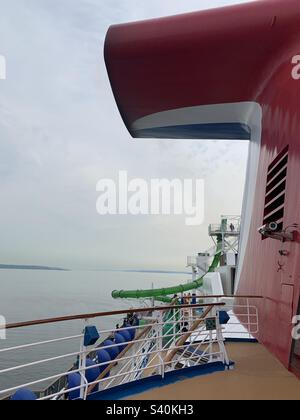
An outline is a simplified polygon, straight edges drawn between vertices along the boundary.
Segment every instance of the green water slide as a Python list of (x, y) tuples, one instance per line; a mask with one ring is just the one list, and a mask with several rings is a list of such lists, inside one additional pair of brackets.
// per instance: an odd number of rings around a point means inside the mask
[[(195, 290), (203, 286), (203, 279), (207, 273), (214, 272), (219, 265), (222, 253), (222, 236), (218, 237), (218, 238), (216, 251), (212, 263), (209, 268), (206, 274), (200, 278), (192, 282), (186, 284), (182, 284), (175, 286), (166, 288), (152, 289), (141, 290), (117, 291), (112, 291), (112, 297), (115, 299), (138, 299), (153, 298), (157, 301), (168, 303), (170, 303), (172, 300), (171, 296)], [(223, 220), (222, 223), (227, 222)]]

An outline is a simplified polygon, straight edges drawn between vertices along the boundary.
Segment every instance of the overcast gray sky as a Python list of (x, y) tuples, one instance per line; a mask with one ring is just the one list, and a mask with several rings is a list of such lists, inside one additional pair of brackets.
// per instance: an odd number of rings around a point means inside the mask
[[(243, 142), (162, 141), (156, 140), (133, 141), (122, 123), (109, 86), (102, 53), (105, 34), (110, 24), (210, 8), (244, 1), (208, 0), (0, 0), (0, 53), (7, 58), (7, 81), (0, 81), (0, 263), (56, 265), (77, 268), (123, 267), (183, 269), (187, 257), (212, 245), (207, 235), (207, 224), (218, 221), (220, 215), (240, 213), (247, 153), (247, 145)], [(126, 216), (99, 216), (96, 212), (96, 183), (101, 178), (115, 178), (119, 170), (127, 170), (130, 177), (204, 178), (206, 184), (205, 207), (205, 225), (198, 227), (185, 227), (184, 217)]]

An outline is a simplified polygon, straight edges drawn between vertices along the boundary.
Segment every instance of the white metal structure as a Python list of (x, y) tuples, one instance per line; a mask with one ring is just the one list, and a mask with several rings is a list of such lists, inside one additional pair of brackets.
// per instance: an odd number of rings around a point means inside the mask
[(222, 237), (222, 255), (226, 255), (229, 253), (233, 253), (237, 256), (239, 249), (239, 243), (241, 228), (241, 216), (221, 216), (221, 220), (222, 220), (221, 224), (211, 224), (209, 227), (209, 235), (214, 241), (216, 245), (218, 241), (218, 238)]
[(197, 253), (199, 254), (195, 256), (188, 256), (187, 259), (187, 267), (193, 268), (192, 269), (193, 277), (193, 281), (200, 277), (204, 275), (208, 272), (209, 267), (215, 254), (216, 249), (217, 248), (213, 247), (211, 249), (201, 253)]

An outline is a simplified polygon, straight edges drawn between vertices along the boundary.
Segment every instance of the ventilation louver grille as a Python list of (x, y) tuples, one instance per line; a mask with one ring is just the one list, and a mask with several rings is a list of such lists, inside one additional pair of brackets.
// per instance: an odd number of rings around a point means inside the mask
[(264, 225), (269, 223), (274, 222), (278, 223), (279, 229), (282, 231), (283, 227), (284, 209), (285, 203), (286, 181), (287, 177), (288, 157), (288, 145), (275, 159), (270, 165), (268, 169), (266, 192), (265, 204), (264, 211)]

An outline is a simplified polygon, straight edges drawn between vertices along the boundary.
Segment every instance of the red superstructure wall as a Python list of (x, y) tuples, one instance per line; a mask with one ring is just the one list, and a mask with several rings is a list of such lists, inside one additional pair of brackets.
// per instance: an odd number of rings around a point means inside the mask
[[(298, 239), (293, 243), (288, 242), (284, 243), (271, 239), (262, 240), (257, 230), (263, 223), (263, 217), (268, 166), (285, 147), (289, 145), (289, 156), (285, 205), (284, 228), (298, 222), (300, 226), (300, 114), (299, 110), (300, 92), (300, 82), (292, 78), (291, 71), (292, 67), (291, 62), (292, 57), (300, 51), (300, 44), (296, 44), (282, 50), (280, 56), (273, 58), (281, 61), (279, 68), (274, 64), (276, 71), (271, 77), (259, 100), (263, 110), (262, 133), (262, 140), (254, 207), (248, 244), (238, 290), (239, 294), (257, 294), (265, 297), (262, 302), (257, 301), (260, 311), (260, 329), (259, 340), (288, 367), (292, 342), (292, 318), (297, 312), (300, 294), (300, 243)], [(289, 255), (284, 257), (279, 254), (280, 250), (288, 251)]]

